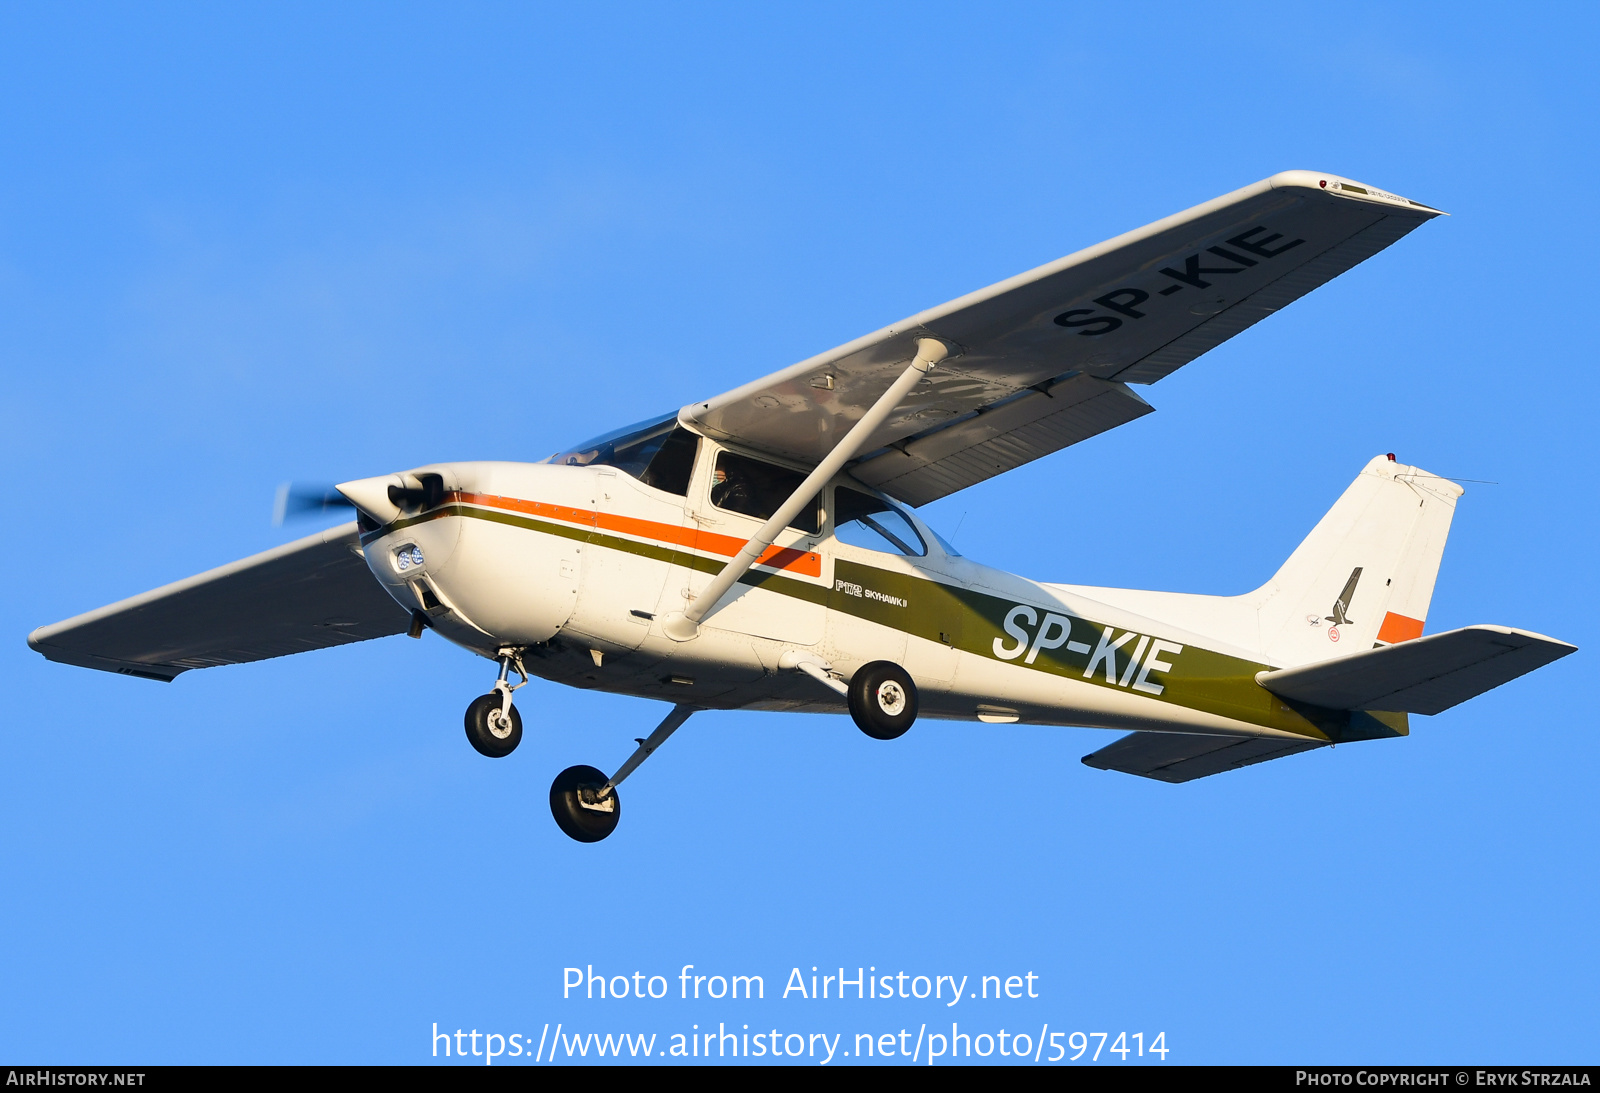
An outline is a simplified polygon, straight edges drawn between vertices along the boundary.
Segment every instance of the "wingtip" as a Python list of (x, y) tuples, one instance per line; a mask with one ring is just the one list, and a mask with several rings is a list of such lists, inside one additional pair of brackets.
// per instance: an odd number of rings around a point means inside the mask
[(1266, 181), (1273, 189), (1296, 188), (1315, 190), (1342, 198), (1372, 202), (1405, 209), (1432, 216), (1450, 214), (1442, 210), (1374, 186), (1331, 173), (1300, 170), (1288, 170), (1274, 175)]

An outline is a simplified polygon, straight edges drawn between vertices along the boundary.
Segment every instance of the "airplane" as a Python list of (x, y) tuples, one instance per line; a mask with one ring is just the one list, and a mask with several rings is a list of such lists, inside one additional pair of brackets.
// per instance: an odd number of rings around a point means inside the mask
[(344, 483), (327, 495), (295, 496), (300, 508), (353, 507), (353, 521), (32, 632), (28, 644), (52, 661), (151, 679), (393, 635), (432, 633), (496, 663), (494, 686), (468, 706), (463, 723), (471, 747), (493, 759), (513, 753), (524, 732), (514, 693), (534, 678), (667, 702), (670, 711), (612, 775), (584, 765), (562, 770), (549, 789), (553, 819), (578, 842), (602, 841), (621, 820), (619, 786), (696, 711), (737, 709), (849, 714), (867, 736), (892, 741), (922, 718), (1103, 728), (1126, 733), (1081, 760), (1091, 767), (1179, 783), (1335, 744), (1408, 735), (1410, 714), (1433, 715), (1575, 651), (1575, 646), (1526, 630), (1484, 624), (1422, 633), (1460, 485), (1384, 454), (1372, 459), (1280, 569), (1256, 590), (1230, 597), (1035, 582), (962, 557), (914, 509), (1153, 412), (1132, 385), (1149, 385), (1440, 215), (1440, 210), (1341, 176), (1290, 170), (944, 304), (707, 400), (568, 448), (538, 462), (447, 462)]

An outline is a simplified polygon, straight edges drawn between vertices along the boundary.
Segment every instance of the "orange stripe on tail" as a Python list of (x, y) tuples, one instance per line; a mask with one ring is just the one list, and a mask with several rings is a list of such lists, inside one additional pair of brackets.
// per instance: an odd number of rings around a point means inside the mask
[(1377, 637), (1378, 642), (1392, 644), (1421, 637), (1425, 622), (1391, 612), (1386, 615)]

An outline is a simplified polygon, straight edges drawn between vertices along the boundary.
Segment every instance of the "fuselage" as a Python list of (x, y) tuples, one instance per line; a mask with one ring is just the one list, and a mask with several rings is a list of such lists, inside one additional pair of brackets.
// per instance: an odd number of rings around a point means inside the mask
[[(728, 470), (770, 460), (700, 436), (688, 471), (652, 486), (625, 466), (480, 462), (438, 464), (372, 482), (414, 487), (421, 476), (438, 475), (430, 502), (375, 515), (364, 505), (362, 543), (368, 567), (394, 598), (441, 636), (489, 658), (508, 648), (518, 649), (529, 672), (560, 683), (704, 707), (842, 713), (845, 700), (791, 666), (796, 655), (815, 657), (846, 679), (865, 662), (888, 660), (904, 666), (918, 686), (922, 717), (1229, 735), (1250, 734), (1338, 740), (1404, 732), (1365, 715), (1294, 707), (1259, 686), (1255, 674), (1270, 667), (1257, 654), (960, 557), (915, 516), (845, 475), (830, 483), (800, 527), (789, 527), (687, 642), (663, 634), (660, 619), (683, 608), (760, 525), (760, 499), (729, 490)], [(876, 504), (879, 511), (853, 523), (845, 519)]]

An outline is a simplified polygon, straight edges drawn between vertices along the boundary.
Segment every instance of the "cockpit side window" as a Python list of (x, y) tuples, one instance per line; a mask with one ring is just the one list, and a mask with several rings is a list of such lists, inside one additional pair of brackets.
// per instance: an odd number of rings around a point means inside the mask
[(866, 549), (915, 557), (927, 555), (927, 546), (911, 520), (895, 507), (882, 499), (840, 485), (835, 490), (834, 512), (835, 536), (840, 542)]
[[(710, 494), (711, 503), (719, 508), (764, 520), (770, 518), (805, 480), (806, 474), (723, 450), (717, 457)], [(814, 535), (820, 533), (822, 522), (821, 494), (800, 510), (788, 526)]]
[(578, 466), (613, 466), (652, 487), (681, 496), (686, 496), (700, 437), (678, 426), (675, 414), (609, 433), (552, 456), (546, 462), (557, 465)]
[(700, 440), (698, 436), (681, 427), (676, 427), (662, 443), (639, 478), (645, 484), (666, 492), (682, 496), (687, 495)]

